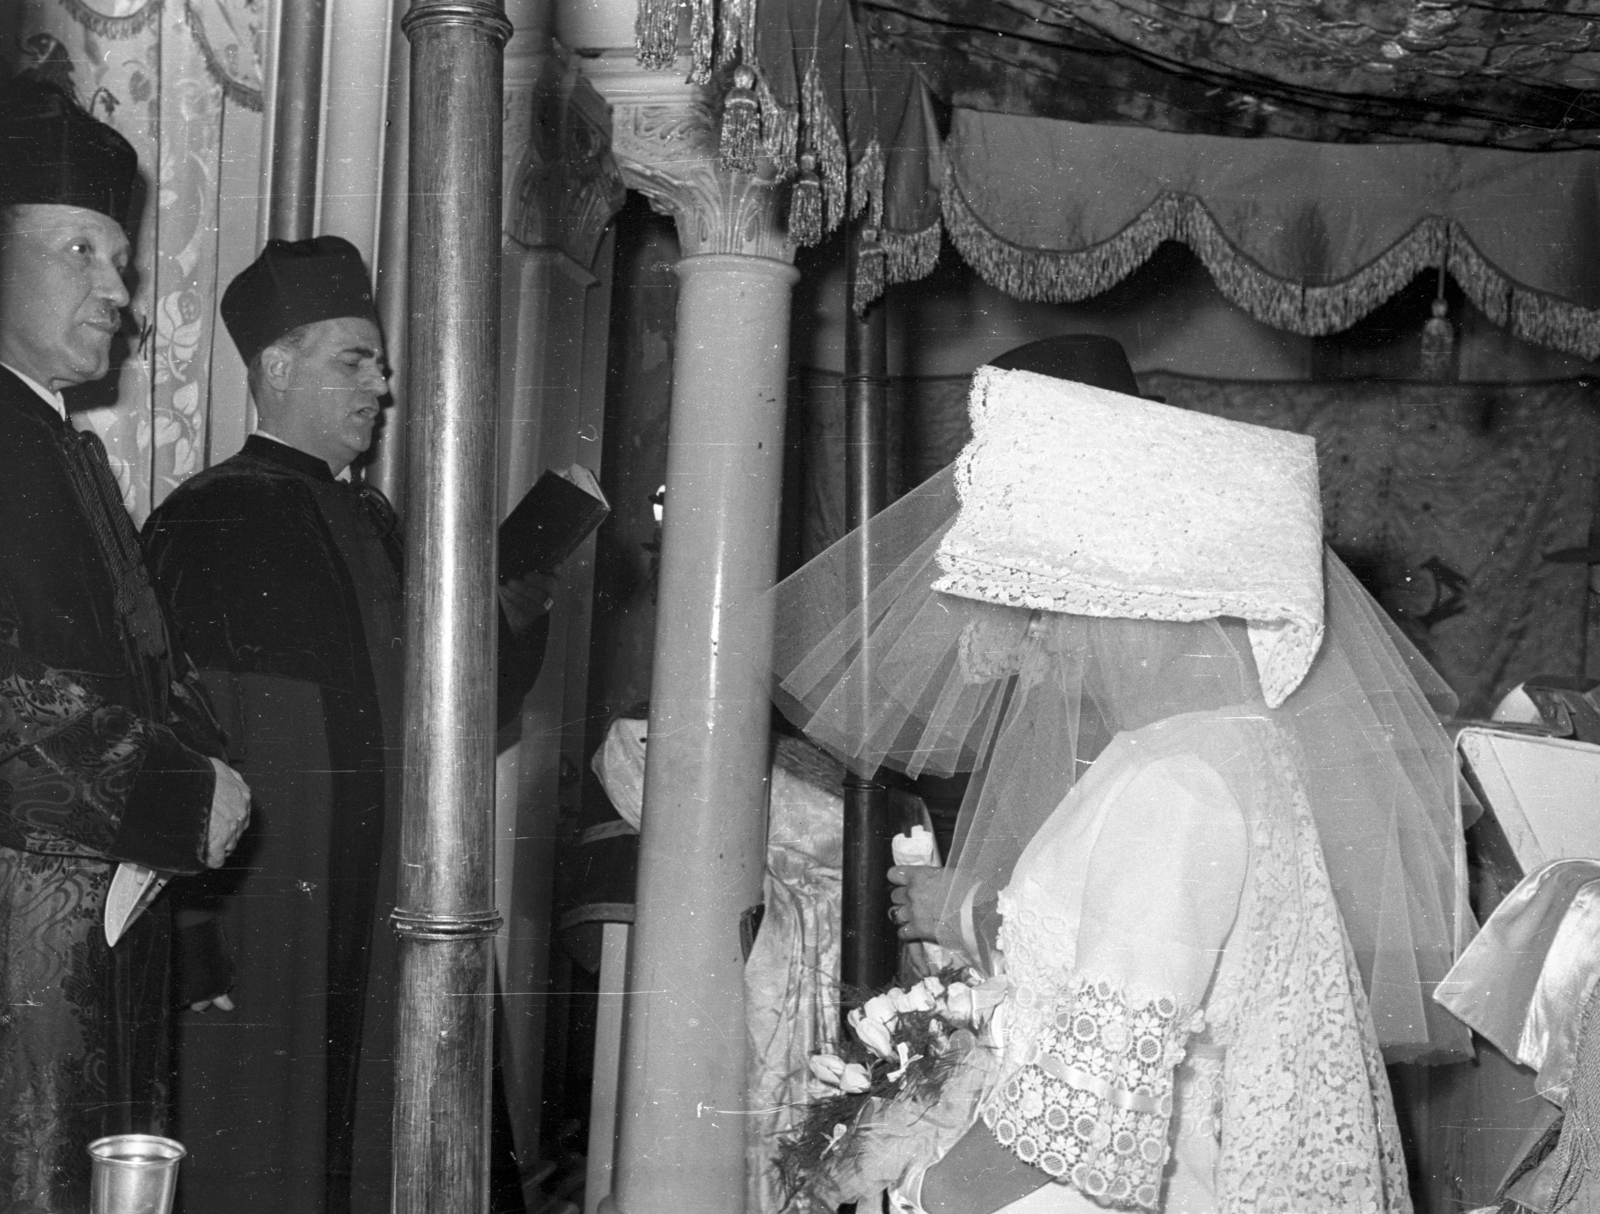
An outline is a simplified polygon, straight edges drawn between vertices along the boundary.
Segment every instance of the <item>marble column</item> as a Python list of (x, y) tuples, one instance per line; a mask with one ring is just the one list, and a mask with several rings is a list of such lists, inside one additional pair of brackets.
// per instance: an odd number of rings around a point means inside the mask
[(612, 149), (627, 184), (677, 221), (681, 252), (665, 511), (635, 927), (628, 968), (616, 1165), (608, 1208), (619, 1214), (737, 1214), (746, 1204), (745, 1098), (747, 1057), (741, 935), (751, 932), (762, 896), (770, 715), (760, 671), (771, 653), (771, 621), (751, 608), (774, 578), (777, 555), (791, 289), (798, 275), (779, 218), (780, 191), (762, 176), (725, 171), (718, 162), (714, 98), (686, 84), (687, 60), (668, 72), (641, 72), (629, 48), (583, 59), (583, 71), (612, 106)]

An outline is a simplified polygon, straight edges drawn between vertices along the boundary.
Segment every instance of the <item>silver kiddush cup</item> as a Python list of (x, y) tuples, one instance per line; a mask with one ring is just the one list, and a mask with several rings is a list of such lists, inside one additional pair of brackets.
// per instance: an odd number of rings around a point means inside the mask
[(170, 1138), (141, 1134), (121, 1134), (95, 1140), (88, 1148), (92, 1161), (90, 1214), (170, 1214), (175, 1192), (179, 1162), (187, 1152), (182, 1144)]

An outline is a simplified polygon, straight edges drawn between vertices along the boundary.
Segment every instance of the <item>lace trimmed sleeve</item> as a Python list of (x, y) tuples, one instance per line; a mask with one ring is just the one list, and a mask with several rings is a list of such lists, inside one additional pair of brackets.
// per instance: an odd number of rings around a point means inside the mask
[[(1184, 1059), (1189, 1037), (1206, 1026), (1200, 1005), (1238, 910), (1249, 853), (1243, 817), (1222, 778), (1204, 762), (1186, 755), (1153, 762), (1110, 791), (1107, 803), (1075, 810), (1104, 816), (1090, 853), (1072, 966), (1041, 982), (1043, 975), (1017, 976), (1032, 984), (1035, 1013), (1017, 1018), (1026, 1039), (1007, 1043), (1012, 1070), (986, 1101), (981, 1114), (998, 1142), (1022, 1160), (1105, 1205), (1157, 1210), (1170, 1146), (1174, 1070)], [(1052, 874), (1019, 866), (1024, 896), (1052, 897)], [(1049, 930), (1049, 914), (1019, 916), (1018, 928), (1033, 935)], [(1031, 939), (1015, 952), (1036, 957), (1045, 941)]]
[(984, 1119), (998, 1141), (1021, 1159), (1098, 1200), (1153, 1209), (1159, 1204), (1161, 1175), (1167, 1159), (1174, 1068), (1183, 1058), (1186, 1039), (1204, 1023), (1197, 1012), (1164, 995), (1134, 1003), (1110, 979), (1082, 977), (1062, 999), (1036, 1045), (1034, 1060), (1006, 1082), (984, 1107)]

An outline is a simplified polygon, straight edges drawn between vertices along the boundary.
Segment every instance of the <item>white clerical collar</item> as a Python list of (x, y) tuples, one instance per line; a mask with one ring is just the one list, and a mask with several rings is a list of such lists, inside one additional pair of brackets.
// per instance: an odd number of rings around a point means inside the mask
[(65, 421), (67, 414), (62, 393), (49, 391), (46, 387), (11, 364), (0, 362), (0, 366), (11, 372), (31, 389)]
[[(294, 445), (258, 427), (254, 432), (255, 436), (298, 450)], [(348, 482), (352, 479), (350, 468), (347, 466), (335, 475), (336, 480)]]

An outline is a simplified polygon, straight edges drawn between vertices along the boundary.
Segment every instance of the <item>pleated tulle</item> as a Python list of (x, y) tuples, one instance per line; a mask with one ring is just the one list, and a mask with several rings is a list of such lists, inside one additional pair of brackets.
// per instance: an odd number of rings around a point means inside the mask
[(1455, 707), (1448, 689), (1331, 552), (1325, 560), (1327, 634), (1305, 679), (1277, 710), (1265, 707), (1243, 621), (1178, 622), (1089, 618), (1003, 606), (936, 592), (938, 542), (955, 518), (958, 499), (947, 468), (775, 588), (774, 698), (794, 724), (861, 775), (886, 766), (907, 775), (973, 773), (957, 826), (952, 883), (941, 940), (972, 952), (974, 916), (1003, 889), (1022, 850), (1114, 734), (1182, 713), (1223, 708), (1268, 717), (1285, 733), (1315, 818), (1327, 868), (1372, 1006), (1378, 1037), (1392, 1061), (1466, 1050), (1466, 1033), (1431, 1003), (1431, 992), (1472, 930), (1453, 794), (1454, 754), (1437, 714)]

